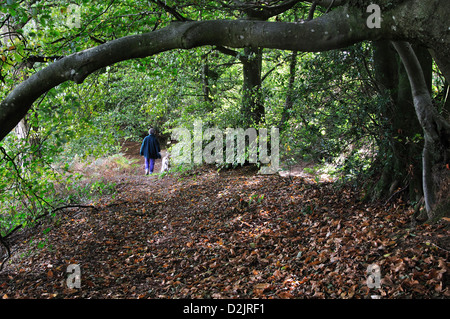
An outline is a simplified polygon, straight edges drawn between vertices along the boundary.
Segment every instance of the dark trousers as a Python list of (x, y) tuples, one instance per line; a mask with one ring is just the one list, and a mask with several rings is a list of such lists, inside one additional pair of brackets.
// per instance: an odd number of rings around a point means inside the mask
[(145, 158), (145, 170), (151, 172), (149, 173), (153, 173), (155, 161), (155, 159), (149, 158)]

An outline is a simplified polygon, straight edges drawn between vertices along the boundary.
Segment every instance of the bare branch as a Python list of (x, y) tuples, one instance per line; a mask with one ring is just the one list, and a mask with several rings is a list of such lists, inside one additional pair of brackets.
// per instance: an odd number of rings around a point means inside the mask
[(227, 5), (225, 6), (231, 9), (243, 11), (249, 18), (261, 20), (266, 20), (272, 17), (280, 14), (287, 11), (293, 7), (304, 0), (288, 0), (286, 1), (280, 1), (283, 3), (270, 6), (271, 5), (259, 5), (254, 3), (242, 2), (235, 1), (236, 4), (232, 6)]
[(159, 0), (152, 0), (152, 2), (153, 2), (162, 8), (167, 12), (175, 17), (176, 20), (184, 22), (185, 21), (193, 21), (187, 18), (186, 18), (178, 12), (172, 7), (168, 6), (166, 3)]

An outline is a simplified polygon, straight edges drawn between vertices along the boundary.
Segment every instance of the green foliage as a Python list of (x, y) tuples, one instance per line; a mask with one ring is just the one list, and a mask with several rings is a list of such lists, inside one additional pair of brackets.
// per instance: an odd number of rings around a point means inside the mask
[(17, 139), (14, 134), (10, 134), (0, 147), (0, 213), (0, 234), (5, 235), (12, 229), (19, 225), (27, 226), (34, 223), (37, 217), (50, 212), (58, 207), (73, 203), (79, 203), (90, 202), (100, 195), (115, 194), (115, 185), (103, 180), (97, 180), (86, 182), (81, 174), (70, 173), (68, 163), (61, 160), (57, 160), (60, 155), (60, 148), (46, 145), (50, 138), (46, 141), (41, 141), (40, 145), (30, 145), (29, 141)]
[[(0, 178), (2, 182), (0, 184), (0, 230), (2, 234), (20, 224), (27, 224), (33, 221), (35, 217), (44, 212), (57, 203), (55, 186), (60, 180), (60, 176), (51, 166), (52, 158), (48, 156), (50, 150), (43, 148), (42, 150), (46, 155), (36, 158), (37, 147), (29, 146), (16, 139), (10, 138), (1, 147)], [(33, 161), (30, 157), (34, 157)]]
[(249, 199), (248, 204), (251, 205), (253, 203), (260, 204), (264, 199), (264, 194), (259, 195), (257, 194), (253, 194), (249, 196)]
[(299, 77), (295, 84), (295, 91), (293, 108), (289, 112), (289, 128), (284, 131), (282, 137), (282, 145), (284, 145), (284, 157), (289, 161), (293, 162), (298, 160), (335, 162), (343, 171), (345, 176), (353, 178), (366, 170), (371, 164), (377, 149), (377, 139), (379, 135), (380, 119), (377, 113), (380, 101), (370, 81), (371, 73), (370, 66), (371, 52), (370, 47), (364, 44), (343, 50), (317, 54), (306, 54), (302, 56)]

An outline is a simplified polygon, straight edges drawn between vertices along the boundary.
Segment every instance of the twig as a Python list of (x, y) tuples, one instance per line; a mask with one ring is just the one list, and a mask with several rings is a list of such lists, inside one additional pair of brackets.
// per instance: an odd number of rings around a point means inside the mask
[[(7, 252), (7, 257), (1, 262), (0, 267), (0, 271), (2, 271), (5, 263), (8, 261), (11, 256), (10, 245), (6, 242), (5, 238), (6, 239), (19, 229), (23, 227), (23, 224), (21, 224), (17, 226), (5, 236), (0, 236), (0, 242), (5, 248)], [(98, 208), (94, 206), (90, 205), (68, 205), (60, 207), (59, 207), (52, 210), (51, 212), (42, 214), (38, 216), (33, 220), (36, 221), (42, 218), (50, 215), (60, 210), (62, 210), (68, 208), (91, 208), (98, 211)]]
[(450, 253), (450, 251), (435, 244), (429, 241), (424, 243), (426, 244), (430, 244), (436, 247), (437, 248), (442, 250), (448, 253)]
[(0, 271), (2, 271), (5, 263), (8, 261), (11, 256), (10, 246), (9, 245), (5, 240), (7, 238), (11, 235), (16, 231), (22, 227), (22, 224), (17, 226), (12, 230), (7, 235), (3, 236), (0, 235), (0, 242), (5, 248), (7, 252), (7, 256), (2, 262), (0, 266)]
[(42, 214), (36, 217), (35, 220), (36, 221), (42, 218), (50, 215), (57, 212), (57, 211), (62, 210), (68, 208), (91, 208), (97, 211), (98, 211), (98, 208), (94, 206), (90, 205), (65, 205), (67, 206), (62, 206), (54, 209), (50, 212)]
[(175, 8), (171, 7), (164, 2), (164, 4), (162, 1), (158, 0), (154, 0), (153, 2), (164, 9), (166, 12), (172, 15), (179, 21), (192, 21), (192, 20), (185, 17), (174, 9)]
[(334, 4), (335, 0), (332, 0), (330, 4), (326, 10), (325, 14), (328, 13)]
[(4, 238), (0, 236), (0, 243), (4, 246), (6, 250), (8, 255), (2, 262), (0, 266), (0, 271), (4, 270), (3, 269), (3, 267), (6, 262), (10, 258), (11, 254), (9, 245), (4, 241)]
[(405, 190), (409, 187), (409, 182), (405, 187), (395, 192), (388, 198), (384, 204), (384, 206), (388, 204), (388, 203), (393, 197), (399, 193), (403, 192)]
[(310, 8), (306, 22), (307, 21), (313, 20), (315, 10), (317, 5), (317, 1), (313, 1), (313, 2)]
[(15, 227), (15, 228), (6, 235), (2, 237), (0, 235), (0, 238), (5, 239), (6, 239), (10, 236), (16, 231), (22, 227), (23, 226), (22, 224)]

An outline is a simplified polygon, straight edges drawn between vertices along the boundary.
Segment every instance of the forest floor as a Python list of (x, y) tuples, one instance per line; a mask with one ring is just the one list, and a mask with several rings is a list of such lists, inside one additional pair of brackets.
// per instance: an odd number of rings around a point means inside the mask
[[(68, 208), (57, 212), (55, 217), (46, 219), (33, 229), (19, 232), (11, 240), (11, 256), (0, 275), (0, 297), (7, 298), (370, 298), (450, 298), (448, 257), (450, 250), (448, 219), (444, 218), (432, 225), (411, 226), (410, 221), (413, 211), (399, 198), (386, 203), (363, 203), (361, 194), (347, 187), (338, 187), (335, 183), (306, 176), (259, 175), (249, 167), (222, 171), (207, 166), (183, 173), (143, 176), (142, 158), (136, 157), (138, 144), (128, 143), (124, 154), (135, 164), (125, 169), (108, 169), (100, 166), (100, 175), (116, 185), (115, 196), (105, 194), (92, 203), (92, 208), (80, 207)], [(71, 275), (67, 268), (72, 264), (78, 265), (81, 278), (81, 288), (67, 286)], [(162, 162), (157, 161), (156, 172)]]

